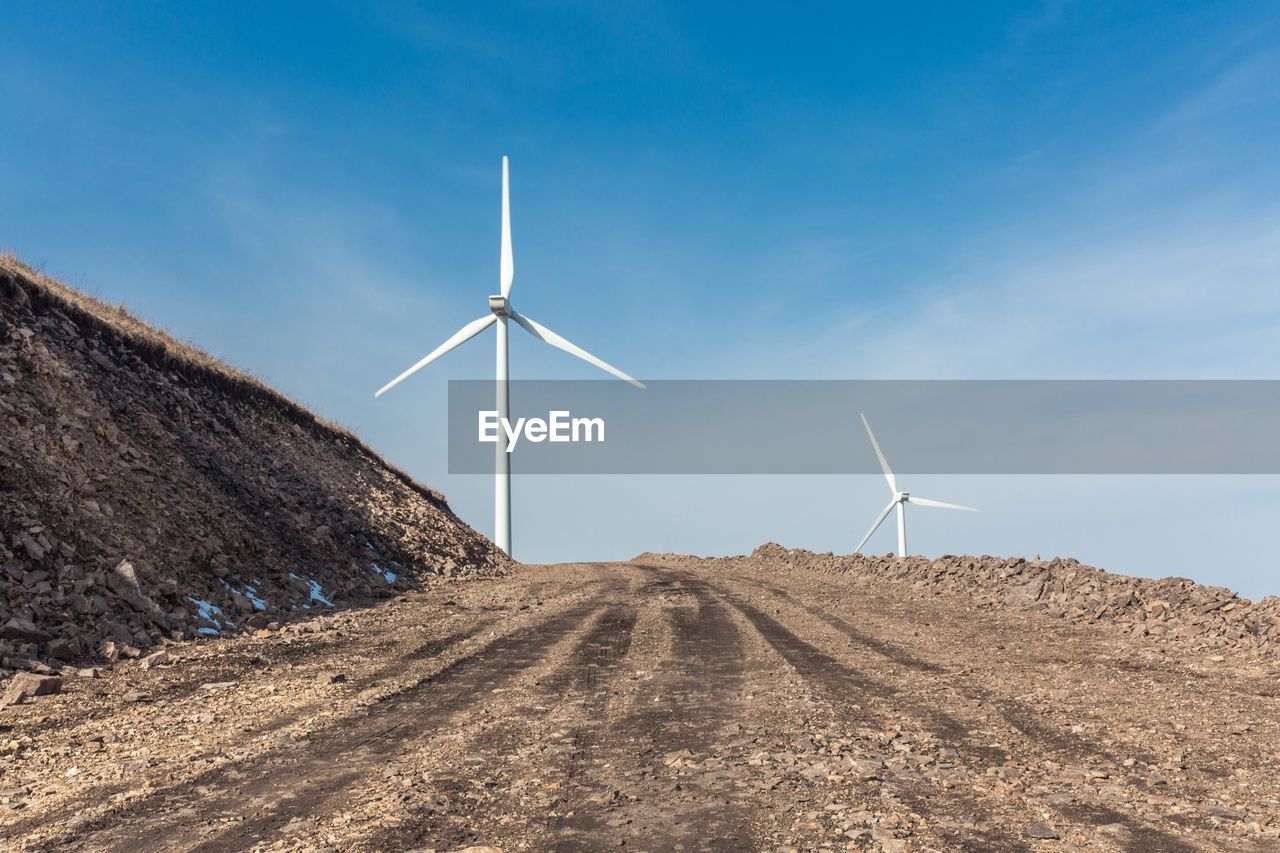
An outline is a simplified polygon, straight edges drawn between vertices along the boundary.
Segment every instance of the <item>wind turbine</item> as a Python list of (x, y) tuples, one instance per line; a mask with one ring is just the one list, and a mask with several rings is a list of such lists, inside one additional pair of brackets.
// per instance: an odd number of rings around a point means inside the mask
[[(640, 388), (646, 387), (627, 374), (591, 354), (537, 322), (516, 312), (509, 301), (514, 275), (514, 268), (510, 229), (509, 174), (508, 157), (502, 157), (502, 194), (500, 272), (500, 294), (488, 296), (489, 314), (469, 323), (438, 347), (376, 392), (375, 397), (380, 396), (429, 364), (496, 323), (497, 327), (496, 372), (496, 408), (500, 424), (509, 416), (508, 379), (508, 320), (513, 320), (536, 338), (586, 361), (607, 372)], [(495, 542), (502, 551), (511, 555), (511, 516), (510, 461), (505, 430), (499, 427), (497, 434), (495, 475)]]
[(883, 522), (893, 509), (897, 507), (898, 545), (898, 556), (902, 558), (907, 556), (906, 539), (905, 505), (909, 503), (917, 505), (973, 512), (980, 511), (974, 508), (928, 499), (916, 497), (907, 492), (899, 490), (894, 476), (864, 415), (859, 413), (893, 496), (890, 502), (875, 520), (870, 529), (855, 549), (855, 553), (860, 552), (862, 547)]

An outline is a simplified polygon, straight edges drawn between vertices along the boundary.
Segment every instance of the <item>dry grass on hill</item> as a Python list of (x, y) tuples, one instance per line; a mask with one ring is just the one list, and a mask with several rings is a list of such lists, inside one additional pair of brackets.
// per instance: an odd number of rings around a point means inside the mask
[(430, 578), (502, 573), (510, 560), (452, 513), (443, 497), (384, 461), (350, 432), (325, 421), (257, 379), (135, 318), (6, 257), (0, 259), (0, 493), (0, 669), (37, 669), (52, 662), (131, 655), (161, 643), (248, 627), (260, 629), (322, 608), (384, 596)]

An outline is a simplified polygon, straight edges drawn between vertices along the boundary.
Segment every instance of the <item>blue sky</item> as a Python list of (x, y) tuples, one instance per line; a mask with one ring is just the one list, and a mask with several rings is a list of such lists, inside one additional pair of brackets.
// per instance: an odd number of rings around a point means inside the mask
[[(0, 58), (0, 247), (205, 347), (361, 434), (390, 458), (445, 493), (463, 517), (491, 532), (491, 481), (446, 473), (445, 380), (492, 375), (491, 340), (476, 340), (375, 404), (371, 392), (484, 308), (497, 280), (497, 185), (500, 156), (511, 155), (517, 306), (641, 378), (1057, 378), (1276, 377), (1280, 354), (1280, 17), (1273, 3), (1019, 4), (813, 5), (801, 10), (739, 4), (117, 4), (0, 4), (6, 46)], [(1186, 575), (1257, 594), (1280, 593), (1273, 534), (1280, 505), (1278, 478), (932, 478), (917, 491), (983, 507), (982, 516), (915, 515), (912, 550), (1072, 555), (1119, 572)], [(529, 560), (620, 558), (647, 548), (738, 553), (766, 540), (848, 552), (884, 500), (874, 477), (559, 478), (516, 479), (516, 555)], [(592, 369), (524, 337), (513, 340), (513, 376), (593, 379)]]

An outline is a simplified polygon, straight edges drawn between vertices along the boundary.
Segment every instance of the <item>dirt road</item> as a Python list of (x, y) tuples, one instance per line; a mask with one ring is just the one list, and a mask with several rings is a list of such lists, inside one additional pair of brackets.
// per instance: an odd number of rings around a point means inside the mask
[(219, 850), (260, 849), (454, 850), (480, 844), (510, 850), (1123, 850), (1280, 849), (1280, 688), (1244, 661), (1175, 660), (1130, 641), (1041, 618), (973, 609), (954, 601), (860, 583), (856, 578), (632, 564), (524, 567), (508, 579), (444, 585), (376, 608), (347, 611), (255, 636), (173, 646), (170, 661), (147, 669), (128, 662), (96, 679), (73, 679), (62, 694), (0, 711), (0, 833), (17, 849)]

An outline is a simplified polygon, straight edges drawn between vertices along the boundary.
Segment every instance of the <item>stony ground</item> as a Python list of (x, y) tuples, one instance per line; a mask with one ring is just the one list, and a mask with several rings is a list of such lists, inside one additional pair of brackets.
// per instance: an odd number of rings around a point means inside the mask
[(39, 665), (54, 667), (133, 656), (170, 641), (259, 627), (329, 600), (344, 604), (384, 597), (442, 575), (501, 574), (510, 560), (454, 514), (442, 497), (388, 464), (352, 434), (328, 423), (256, 380), (138, 320), (122, 308), (102, 304), (0, 254), (0, 678)]
[(1033, 613), (977, 609), (968, 601), (854, 577), (711, 563), (527, 566), (504, 579), (445, 584), (367, 609), (345, 611), (257, 635), (170, 645), (167, 664), (122, 663), (94, 678), (69, 679), (62, 693), (0, 710), (0, 833), (14, 849), (262, 849), (451, 850), (482, 845), (511, 850), (1254, 850), (1280, 849), (1280, 681), (1267, 664), (1230, 654), (1174, 655), (1145, 641)]

